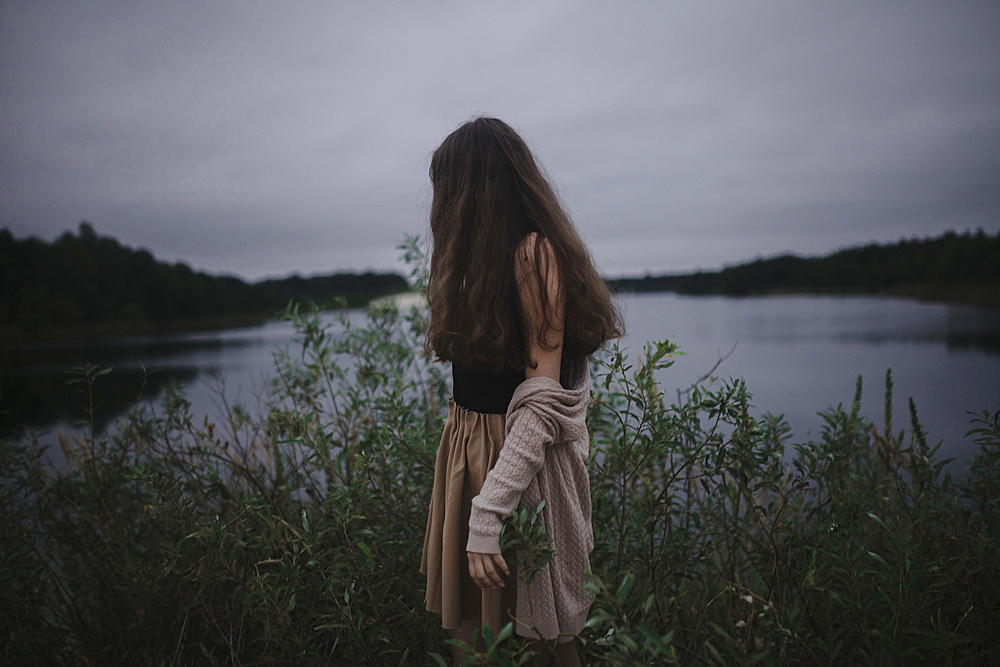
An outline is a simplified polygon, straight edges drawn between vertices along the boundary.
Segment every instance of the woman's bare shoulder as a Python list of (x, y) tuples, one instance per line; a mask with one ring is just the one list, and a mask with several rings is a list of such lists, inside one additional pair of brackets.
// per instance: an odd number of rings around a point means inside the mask
[[(525, 237), (517, 247), (515, 272), (522, 304), (530, 320), (540, 319), (545, 320), (551, 319), (539, 311), (543, 303), (547, 303), (549, 308), (560, 310), (561, 288), (560, 274), (555, 253), (550, 241), (534, 232)], [(545, 290), (547, 299), (540, 298), (539, 289)], [(557, 315), (561, 320), (561, 312)], [(556, 314), (549, 312), (550, 316)]]
[(540, 247), (543, 254), (542, 258), (541, 267), (544, 272), (555, 262), (555, 254), (551, 243), (546, 237), (541, 237), (540, 243), (538, 242), (539, 236), (537, 232), (530, 232), (519, 244), (517, 248), (516, 255), (519, 264), (527, 268), (534, 269), (535, 263), (536, 249)]

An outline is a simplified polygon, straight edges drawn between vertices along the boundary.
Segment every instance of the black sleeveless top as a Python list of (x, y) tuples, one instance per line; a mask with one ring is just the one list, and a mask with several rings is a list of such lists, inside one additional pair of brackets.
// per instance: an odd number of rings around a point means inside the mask
[(453, 398), (456, 404), (468, 410), (484, 414), (506, 414), (508, 406), (516, 389), (525, 379), (525, 369), (505, 369), (498, 373), (480, 371), (463, 368), (457, 363), (453, 363)]

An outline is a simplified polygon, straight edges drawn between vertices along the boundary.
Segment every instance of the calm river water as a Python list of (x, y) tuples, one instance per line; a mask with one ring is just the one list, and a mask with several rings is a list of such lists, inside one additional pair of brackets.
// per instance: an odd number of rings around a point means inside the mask
[[(817, 412), (837, 403), (851, 404), (857, 375), (864, 376), (863, 414), (881, 424), (885, 372), (891, 367), (895, 386), (894, 421), (897, 430), (909, 424), (908, 397), (913, 397), (932, 444), (943, 440), (942, 455), (956, 458), (952, 472), (959, 475), (975, 448), (964, 434), (969, 428), (967, 411), (996, 410), (1000, 405), (1000, 310), (865, 297), (689, 297), (670, 294), (623, 295), (628, 334), (622, 344), (637, 353), (646, 341), (669, 338), (678, 342), (684, 354), (659, 379), (667, 391), (688, 387), (728, 354), (714, 374), (718, 382), (729, 377), (744, 377), (753, 396), (757, 414), (782, 412), (792, 427), (794, 442), (817, 437), (822, 422)], [(109, 423), (136, 400), (145, 370), (156, 371), (147, 377), (144, 394), (155, 399), (168, 377), (183, 385), (197, 415), (215, 419), (220, 411), (220, 388), (227, 400), (254, 407), (254, 396), (271, 374), (273, 351), (292, 342), (293, 332), (287, 323), (270, 322), (258, 327), (158, 337), (138, 337), (85, 345), (64, 344), (0, 350), (0, 424), (7, 431), (34, 427), (49, 432), (40, 441), (54, 445), (58, 429), (67, 429), (68, 420), (83, 415), (84, 400), (65, 384), (68, 369), (86, 362), (115, 369), (99, 381), (98, 425)]]

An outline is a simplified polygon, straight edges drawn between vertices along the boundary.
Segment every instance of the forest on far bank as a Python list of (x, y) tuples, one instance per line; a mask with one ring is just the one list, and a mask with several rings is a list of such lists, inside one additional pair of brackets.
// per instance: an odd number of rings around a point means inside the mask
[(790, 293), (828, 294), (875, 294), (1000, 307), (1000, 232), (992, 236), (980, 229), (974, 233), (949, 231), (937, 237), (905, 239), (893, 244), (872, 244), (840, 250), (824, 257), (801, 257), (789, 254), (726, 267), (718, 271), (683, 274), (617, 278), (608, 281), (613, 290), (623, 292), (673, 292), (692, 295), (712, 294), (742, 296)]
[(0, 229), (0, 344), (40, 340), (82, 338), (228, 327), (260, 322), (278, 313), (290, 300), (313, 301), (323, 306), (333, 306), (342, 298), (351, 307), (363, 306), (373, 298), (410, 289), (405, 277), (394, 273), (342, 273), (305, 278), (299, 276), (249, 283), (233, 276), (216, 276), (193, 270), (185, 264), (158, 261), (147, 249), (133, 249), (108, 236), (99, 236), (90, 222), (80, 222), (76, 235), (68, 230), (52, 243), (34, 238), (16, 239), (8, 229)]
[[(309, 277), (293, 276), (250, 283), (232, 276), (217, 276), (192, 270), (187, 264), (159, 262), (148, 250), (129, 248), (110, 236), (99, 236), (92, 225), (84, 220), (75, 234), (68, 230), (51, 243), (31, 237), (17, 240), (7, 228), (0, 229), (0, 344), (221, 328), (258, 323), (280, 312), (290, 301), (311, 301), (328, 308), (345, 302), (350, 307), (364, 306), (373, 298), (410, 290), (409, 282), (399, 273), (340, 273)], [(621, 292), (671, 292), (694, 295), (715, 294), (741, 296), (793, 293), (826, 294), (875, 294), (1000, 307), (1000, 232), (993, 236), (981, 230), (959, 234), (951, 231), (934, 238), (902, 240), (894, 244), (870, 244), (812, 258), (784, 255), (727, 267), (718, 271), (608, 279), (611, 289)]]

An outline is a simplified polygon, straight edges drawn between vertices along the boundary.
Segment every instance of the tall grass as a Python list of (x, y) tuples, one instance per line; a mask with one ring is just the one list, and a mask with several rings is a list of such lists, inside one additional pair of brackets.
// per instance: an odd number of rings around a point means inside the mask
[[(358, 323), (343, 313), (335, 327), (315, 311), (291, 307), (286, 315), (298, 329), (298, 346), (275, 352), (275, 372), (260, 413), (229, 404), (222, 420), (196, 422), (185, 396), (171, 388), (155, 410), (140, 404), (107, 435), (62, 439), (70, 471), (54, 471), (37, 445), (6, 442), (0, 448), (0, 629), (0, 661), (4, 664), (111, 665), (434, 665), (451, 652), (437, 617), (424, 611), (419, 561), (437, 444), (447, 410), (448, 378), (422, 351), (423, 314), (383, 306)], [(589, 414), (595, 538), (592, 586), (596, 599), (579, 643), (584, 662), (594, 665), (865, 664), (1000, 665), (1000, 411), (973, 414), (972, 431), (981, 450), (962, 480), (953, 480), (911, 405), (907, 429), (895, 429), (888, 373), (884, 421), (878, 426), (860, 417), (861, 381), (850, 405), (827, 408), (818, 440), (792, 444), (782, 416), (753, 417), (751, 395), (742, 379), (714, 387), (698, 385), (671, 399), (656, 384), (672, 363), (673, 342), (652, 343), (634, 360), (614, 346), (594, 362), (594, 401)], [(469, 656), (472, 663), (520, 664), (526, 649), (507, 629), (487, 638), (490, 652)], [(511, 541), (536, 552), (546, 545), (527, 508), (509, 528)], [(84, 366), (77, 387), (88, 392), (102, 371)]]

